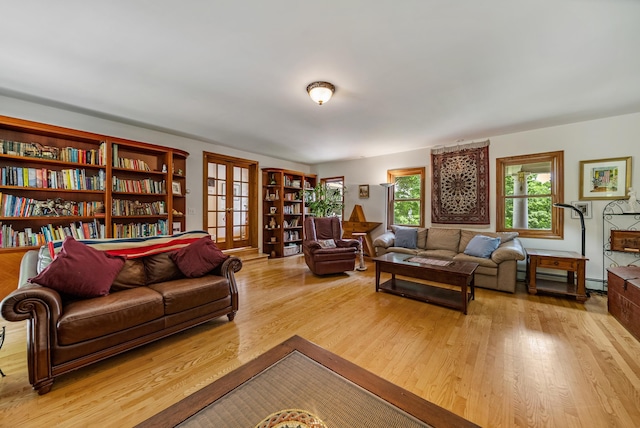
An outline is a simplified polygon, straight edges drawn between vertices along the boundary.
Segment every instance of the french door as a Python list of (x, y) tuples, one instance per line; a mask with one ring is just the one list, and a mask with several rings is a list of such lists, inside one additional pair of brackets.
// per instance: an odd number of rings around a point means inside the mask
[(254, 161), (231, 157), (204, 152), (204, 204), (205, 210), (203, 222), (204, 226), (218, 247), (222, 249), (229, 249), (256, 246), (257, 242), (257, 174), (258, 164)]

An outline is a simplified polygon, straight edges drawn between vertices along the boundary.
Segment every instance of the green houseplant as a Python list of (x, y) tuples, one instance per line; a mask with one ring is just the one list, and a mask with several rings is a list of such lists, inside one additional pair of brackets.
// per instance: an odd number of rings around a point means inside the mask
[(317, 217), (324, 217), (335, 216), (341, 214), (344, 206), (343, 199), (343, 193), (347, 191), (345, 187), (338, 188), (328, 186), (323, 183), (319, 183), (313, 188), (303, 190), (302, 198), (305, 202), (305, 205), (308, 206), (311, 214)]

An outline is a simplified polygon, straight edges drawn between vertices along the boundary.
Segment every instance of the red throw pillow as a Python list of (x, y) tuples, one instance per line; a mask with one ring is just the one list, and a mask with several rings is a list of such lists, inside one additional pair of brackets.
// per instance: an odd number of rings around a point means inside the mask
[(75, 240), (71, 237), (67, 237), (63, 243), (62, 247), (56, 258), (38, 275), (27, 280), (32, 283), (36, 283), (56, 290), (63, 293), (80, 297), (94, 297), (107, 295), (112, 284), (125, 263), (125, 259), (120, 256), (114, 256), (92, 248)]
[(209, 236), (205, 236), (177, 251), (170, 254), (171, 259), (172, 259), (184, 275), (191, 278), (200, 277), (211, 271), (221, 265), (228, 257), (215, 244)]

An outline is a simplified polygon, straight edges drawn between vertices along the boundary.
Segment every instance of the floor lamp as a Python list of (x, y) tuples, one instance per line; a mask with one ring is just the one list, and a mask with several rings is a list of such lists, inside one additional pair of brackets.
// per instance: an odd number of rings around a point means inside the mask
[(389, 193), (389, 189), (395, 185), (395, 183), (380, 183), (380, 184), (384, 189), (386, 193), (385, 194), (385, 217), (384, 221), (385, 227), (384, 231), (385, 233), (388, 229), (388, 223)]
[(569, 204), (561, 203), (554, 203), (553, 205), (554, 207), (558, 207), (570, 209), (574, 210), (579, 216), (581, 224), (582, 238), (582, 249), (581, 247), (582, 252), (582, 256), (585, 256), (585, 230), (584, 215), (582, 211), (574, 206)]

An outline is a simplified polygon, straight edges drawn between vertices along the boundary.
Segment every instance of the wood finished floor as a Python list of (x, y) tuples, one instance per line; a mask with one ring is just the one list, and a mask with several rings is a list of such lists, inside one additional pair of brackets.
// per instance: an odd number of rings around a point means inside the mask
[(240, 309), (234, 322), (226, 322), (226, 317), (56, 379), (52, 391), (41, 397), (31, 390), (26, 369), (25, 323), (1, 323), (7, 326), (7, 336), (0, 354), (0, 366), (7, 376), (0, 380), (0, 426), (21, 427), (63, 426), (74, 427), (130, 427), (187, 396), (295, 334), (297, 334), (426, 399), (485, 427), (640, 427), (640, 343), (607, 313), (605, 296), (594, 295), (583, 305), (570, 299), (528, 295), (521, 283), (515, 295), (478, 289), (467, 316), (452, 310), (383, 293), (375, 293), (373, 264), (366, 271), (322, 278), (311, 275), (301, 256), (246, 264), (237, 276), (240, 293)]

